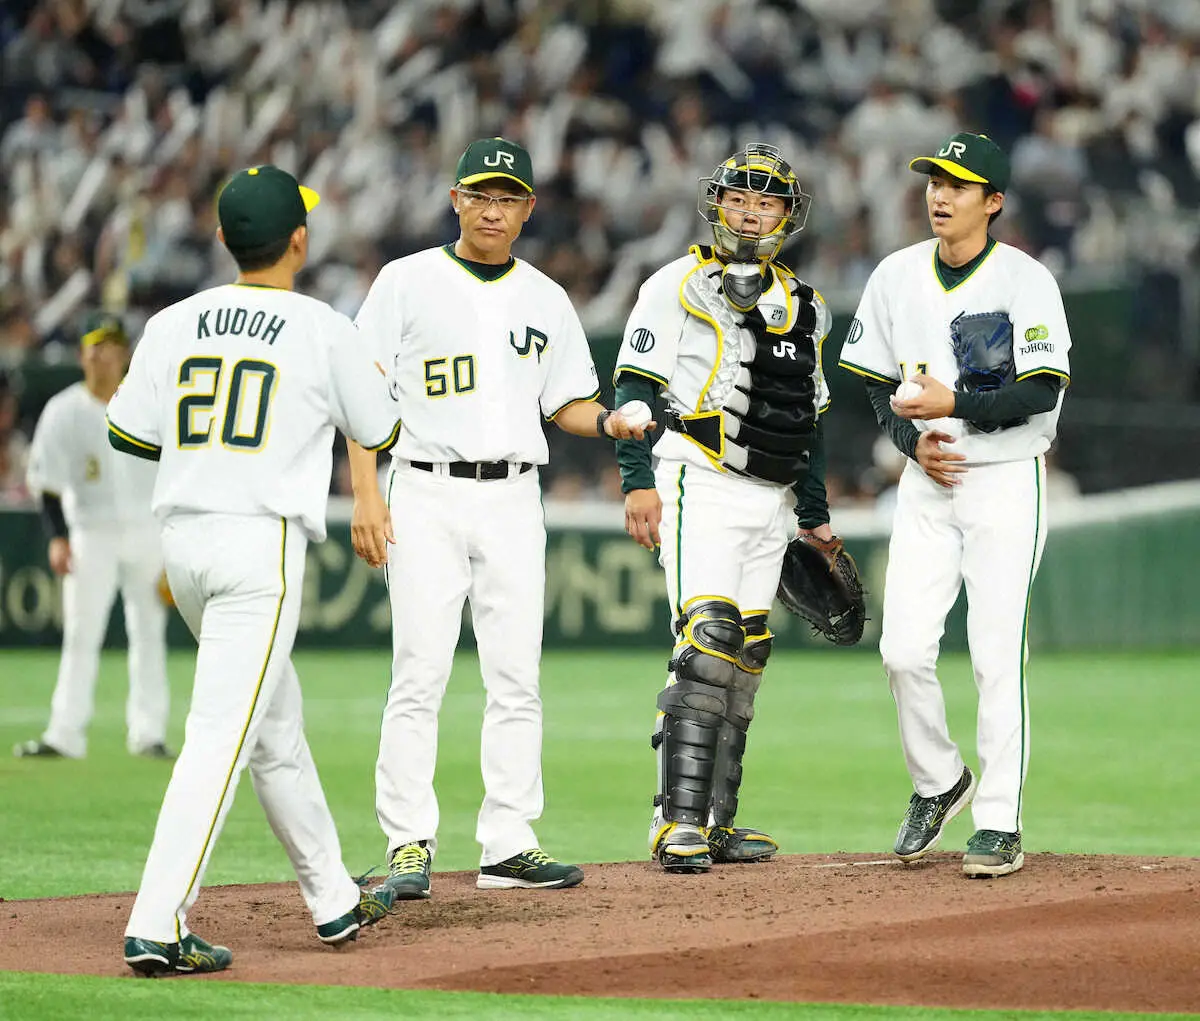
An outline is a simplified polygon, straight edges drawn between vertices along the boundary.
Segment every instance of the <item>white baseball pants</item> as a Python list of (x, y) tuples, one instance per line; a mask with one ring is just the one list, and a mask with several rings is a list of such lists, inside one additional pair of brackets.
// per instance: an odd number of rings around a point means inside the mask
[(100, 653), (116, 594), (121, 592), (128, 643), (129, 690), (126, 703), (127, 747), (131, 753), (164, 741), (169, 709), (165, 633), (168, 615), (156, 589), (163, 566), (156, 524), (150, 534), (144, 527), (118, 526), (75, 529), (70, 534), (72, 569), (63, 582), (63, 645), (49, 724), (41, 739), (65, 755), (82, 758), (87, 752), (87, 729), (92, 718)]
[(268, 517), (201, 514), (170, 518), (164, 526), (163, 541), (169, 581), (179, 609), (199, 643), (194, 684), (184, 743), (166, 790), (140, 887), (127, 927), (127, 935), (164, 942), (175, 942), (187, 934), (186, 913), (197, 897), (213, 849), (233, 800), (242, 771), (249, 766), (254, 787), (272, 828), (288, 854), (315, 925), (325, 924), (352, 910), (359, 901), (359, 890), (342, 862), (340, 842), (304, 735), (300, 683), (289, 658), (298, 626), (307, 540), (298, 526)]
[(464, 600), (469, 601), (486, 697), (481, 736), (481, 769), (485, 792), (475, 828), (484, 867), (539, 845), (531, 825), (544, 810), (541, 765), (542, 709), (539, 688), (545, 577), (545, 531), (537, 469), (505, 479), (482, 481), (423, 471), (397, 459), (389, 476), (388, 492), (396, 543), (390, 550), (386, 574), (391, 603), (393, 638), (392, 678), (382, 722), (376, 774), (376, 812), (390, 852), (403, 844), (424, 839), (435, 852), (439, 810), (433, 782), (437, 752), (439, 711), (451, 670), (462, 621)]
[(933, 482), (914, 461), (908, 464), (900, 481), (886, 576), (880, 652), (897, 708), (902, 746), (915, 791), (925, 798), (945, 792), (958, 781), (965, 763), (947, 727), (944, 699), (936, 668), (945, 619), (965, 583), (968, 603), (968, 641), (978, 698), (977, 744), (981, 776), (972, 809), (976, 828), (1010, 832), (1021, 830), (1022, 791), (1029, 758), (1029, 712), (1026, 682), (1027, 628), (1031, 590), (1044, 545), (1046, 531), (1044, 461), (1040, 458), (969, 467), (960, 486), (948, 489)]

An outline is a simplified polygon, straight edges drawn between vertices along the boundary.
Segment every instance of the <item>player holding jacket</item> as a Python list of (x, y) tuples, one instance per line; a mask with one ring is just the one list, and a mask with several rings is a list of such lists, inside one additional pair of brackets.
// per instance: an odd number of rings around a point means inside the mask
[(698, 209), (712, 228), (714, 246), (697, 246), (653, 275), (643, 286), (627, 324), (615, 374), (618, 405), (635, 398), (652, 404), (661, 389), (666, 408), (665, 431), (653, 449), (659, 465), (652, 471), (649, 442), (618, 442), (628, 533), (646, 548), (659, 548), (671, 611), (675, 645), (651, 743), (658, 756), (659, 780), (649, 838), (651, 853), (667, 872), (705, 872), (715, 862), (763, 861), (778, 851), (777, 841), (759, 830), (734, 827), (746, 736), (772, 637), (767, 624), (795, 511), (801, 529), (825, 540), (832, 539), (824, 485), (824, 455), (819, 416), (830, 403), (819, 356), (831, 320), (821, 296), (774, 260), (787, 238), (803, 227), (810, 202), (786, 160), (770, 145), (754, 144), (728, 158), (701, 182)]
[[(1053, 439), (1069, 370), (1070, 336), (1058, 287), (1051, 273), (1033, 258), (988, 236), (989, 224), (1002, 210), (1010, 169), (1006, 155), (986, 136), (959, 132), (933, 156), (913, 159), (910, 169), (930, 175), (925, 197), (934, 237), (892, 254), (874, 269), (842, 350), (841, 366), (865, 377), (877, 417), (897, 447), (911, 459), (901, 477), (887, 569), (880, 650), (898, 712), (902, 745), (914, 788), (894, 849), (902, 861), (916, 861), (936, 846), (945, 823), (973, 800), (974, 831), (962, 867), (968, 876), (1000, 876), (1022, 867), (1021, 812), (1029, 749), (1029, 715), (1025, 673), (1030, 595), (1046, 536), (1044, 454)], [(977, 744), (981, 772), (978, 784), (948, 732), (936, 664), (945, 618), (964, 583), (968, 602), (968, 641), (979, 700)], [(922, 388), (909, 400), (893, 400), (893, 391), (906, 379)]]

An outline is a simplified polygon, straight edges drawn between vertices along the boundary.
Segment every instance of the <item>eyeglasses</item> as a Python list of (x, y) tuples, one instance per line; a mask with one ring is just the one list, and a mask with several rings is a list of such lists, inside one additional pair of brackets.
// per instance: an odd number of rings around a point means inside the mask
[(485, 193), (469, 189), (459, 187), (455, 189), (461, 202), (472, 208), (482, 208), (486, 211), (490, 209), (493, 204), (503, 212), (508, 213), (524, 207), (528, 202), (529, 196), (506, 195), (489, 195)]

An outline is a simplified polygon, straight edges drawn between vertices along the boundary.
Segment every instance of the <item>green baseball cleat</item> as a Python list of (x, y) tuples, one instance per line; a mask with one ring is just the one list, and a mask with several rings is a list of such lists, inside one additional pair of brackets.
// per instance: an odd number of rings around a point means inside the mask
[(139, 974), (149, 978), (172, 973), (190, 974), (222, 971), (229, 967), (232, 961), (232, 953), (228, 948), (209, 944), (198, 936), (190, 933), (179, 942), (166, 943), (134, 937), (126, 937), (124, 944), (124, 962)]

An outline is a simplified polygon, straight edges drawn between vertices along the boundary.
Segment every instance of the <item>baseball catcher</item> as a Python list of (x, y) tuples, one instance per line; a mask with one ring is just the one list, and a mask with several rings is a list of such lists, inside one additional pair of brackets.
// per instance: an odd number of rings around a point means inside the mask
[(776, 260), (785, 241), (803, 227), (811, 200), (776, 147), (753, 143), (729, 157), (698, 183), (698, 210), (712, 233), (713, 245), (698, 245), (657, 272), (644, 285), (628, 322), (614, 377), (618, 400), (663, 401), (665, 431), (653, 448), (659, 463), (654, 469), (649, 442), (618, 442), (628, 534), (660, 555), (671, 609), (674, 645), (651, 742), (660, 768), (649, 835), (650, 852), (665, 872), (703, 872), (718, 863), (765, 861), (778, 851), (776, 839), (756, 828), (735, 826), (746, 745), (757, 692), (773, 646), (766, 618), (777, 591), (793, 510), (802, 535), (833, 542), (824, 485), (824, 448), (819, 416), (830, 403), (819, 355), (831, 318), (821, 295)]

